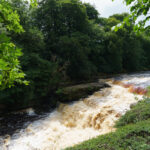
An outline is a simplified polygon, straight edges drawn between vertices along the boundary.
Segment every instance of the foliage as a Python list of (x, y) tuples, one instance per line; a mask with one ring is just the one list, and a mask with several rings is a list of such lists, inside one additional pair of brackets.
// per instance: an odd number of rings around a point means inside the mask
[(145, 65), (144, 66), (149, 69), (150, 63), (150, 58), (149, 60), (150, 56), (150, 50), (149, 52), (150, 43), (150, 37), (145, 34), (147, 33), (143, 33), (140, 37), (140, 39), (142, 46), (143, 49), (145, 54)]
[[(20, 63), (18, 58), (22, 55), (21, 50), (22, 49), (17, 48), (14, 43), (13, 44), (8, 36), (9, 35), (11, 31), (15, 33), (20, 33), (24, 31), (20, 23), (19, 15), (18, 15), (17, 11), (14, 11), (12, 5), (11, 7), (11, 2), (9, 2), (5, 0), (0, 0), (0, 34), (0, 53), (1, 51), (0, 58), (0, 89), (2, 90), (8, 87), (10, 88), (12, 86), (17, 82), (18, 83), (23, 83), (27, 85), (29, 83), (25, 80), (22, 80), (20, 79), (25, 77), (25, 75), (21, 69)], [(33, 0), (35, 1), (31, 1), (31, 5), (35, 5), (37, 1)]]
[(139, 122), (143, 120), (146, 120), (150, 118), (150, 110), (149, 112), (150, 104), (150, 99), (148, 98), (143, 101), (141, 101), (130, 110), (132, 111), (128, 111), (116, 124), (116, 127), (126, 126), (125, 125)]
[[(20, 15), (20, 22), (23, 27), (25, 31), (26, 32), (20, 33), (22, 34), (11, 33), (10, 36), (11, 36), (13, 41), (22, 49), (24, 55), (20, 58), (22, 68), (26, 75), (26, 80), (30, 81), (30, 85), (27, 87), (23, 85), (22, 86), (17, 84), (16, 86), (8, 90), (3, 91), (3, 93), (0, 93), (1, 100), (0, 102), (7, 105), (13, 105), (15, 109), (16, 108), (23, 107), (27, 107), (34, 104), (34, 105), (41, 104), (39, 103), (43, 100), (44, 102), (47, 98), (58, 85), (59, 80), (60, 76), (58, 73), (58, 70), (57, 63), (52, 62), (45, 59), (44, 58), (45, 50), (44, 52), (45, 45), (44, 40), (43, 33), (39, 31), (39, 29), (35, 26), (33, 24), (32, 18), (34, 14), (30, 13), (36, 8), (29, 8), (25, 2), (16, 0), (13, 0), (12, 6), (14, 10), (16, 10)], [(20, 102), (20, 97), (22, 97), (22, 99)]]
[[(1, 43), (0, 46), (1, 53), (0, 58), (1, 56), (0, 63), (0, 69), (1, 67), (0, 82), (1, 87), (0, 89), (2, 90), (8, 87), (10, 88), (10, 87), (14, 85), (14, 82), (22, 83), (26, 84), (29, 82), (25, 81), (22, 81), (21, 78), (24, 78), (25, 74), (20, 70), (20, 64), (18, 60), (18, 57), (21, 56), (21, 51), (18, 47), (17, 49), (13, 43), (12, 43), (6, 38), (7, 39), (6, 41)], [(0, 36), (2, 37), (2, 35)], [(4, 39), (3, 37), (3, 41)], [(3, 36), (4, 37), (4, 35)]]
[(58, 43), (59, 49), (59, 58), (60, 56), (63, 61), (65, 60), (65, 63), (68, 63), (66, 67), (66, 71), (67, 75), (73, 79), (88, 79), (92, 74), (95, 70), (94, 70), (95, 68), (89, 60), (88, 57), (89, 52), (90, 54), (90, 49), (88, 44), (89, 44), (87, 40), (90, 40), (88, 36), (80, 33), (73, 33), (70, 38), (66, 36), (60, 38), (60, 39)]
[(123, 22), (121, 27), (123, 27), (123, 25), (128, 24), (130, 24), (131, 21), (135, 22), (136, 21), (140, 18), (138, 17), (141, 17), (137, 24), (134, 26), (134, 30), (137, 31), (141, 30), (142, 31), (150, 27), (148, 23), (148, 26), (146, 23), (150, 20), (150, 16), (148, 12), (149, 12), (150, 8), (150, 1), (148, 0), (125, 0), (123, 1), (127, 4), (126, 5), (130, 7), (131, 14), (123, 20), (125, 21)]
[(147, 91), (146, 96), (149, 97), (150, 97), (150, 87), (149, 85), (146, 89)]
[[(1, 51), (0, 58), (0, 89), (2, 90), (15, 84), (13, 83), (16, 82), (22, 83), (21, 78), (24, 78), (25, 74), (21, 71), (19, 62), (18, 58), (21, 54), (21, 53), (20, 49), (16, 48), (16, 47), (10, 40), (7, 35), (9, 31), (13, 31), (18, 33), (23, 32), (23, 29), (19, 23), (19, 17), (17, 13), (18, 12), (14, 12), (10, 5), (7, 1), (3, 0), (1, 0), (0, 7), (0, 22), (1, 26), (0, 31), (1, 32), (0, 37), (0, 53)], [(24, 83), (26, 83), (25, 81)]]
[[(144, 19), (143, 18), (140, 22), (139, 20), (139, 24), (134, 28), (137, 29), (139, 28), (137, 27), (144, 28), (145, 28), (145, 25), (148, 20), (149, 22), (150, 17), (148, 13), (150, 8), (150, 1), (148, 0), (143, 0), (139, 1), (133, 0), (125, 0), (126, 4), (126, 5), (130, 5), (133, 4), (130, 9), (130, 10), (132, 13), (132, 17), (134, 21), (138, 19), (138, 17), (143, 15), (145, 16)], [(149, 25), (148, 26), (149, 28)]]
[(122, 66), (122, 39), (117, 36), (118, 35), (112, 32), (108, 32), (107, 31), (106, 36), (104, 43), (105, 47), (104, 46), (105, 51), (103, 52), (103, 56), (105, 59), (104, 65), (103, 63), (102, 66), (102, 70), (104, 70), (104, 72), (111, 73), (117, 72), (115, 73), (122, 71), (123, 67)]
[(77, 31), (84, 32), (86, 29), (88, 21), (87, 18), (86, 14), (86, 10), (79, 0), (75, 0), (71, 1), (71, 0), (66, 1), (68, 2), (59, 0), (60, 1), (52, 0), (45, 0), (40, 3), (40, 6), (37, 12), (37, 20), (40, 20), (40, 22), (37, 22), (40, 28), (45, 34), (47, 40), (49, 41), (58, 36), (68, 35), (72, 33)]
[[(38, 24), (45, 36), (45, 40), (47, 44), (47, 59), (51, 59), (50, 58), (55, 56), (56, 60), (61, 68), (63, 68), (62, 71), (68, 76), (72, 79), (76, 79), (74, 80), (89, 78), (91, 75), (95, 67), (91, 65), (93, 64), (88, 60), (88, 55), (90, 51), (89, 45), (89, 41), (90, 37), (86, 33), (86, 32), (90, 32), (91, 28), (90, 24), (87, 17), (86, 12), (85, 6), (78, 1), (79, 0), (72, 1), (70, 0), (66, 2), (67, 1), (60, 1), (48, 0), (45, 2), (40, 3), (40, 7), (37, 14), (37, 19), (42, 21)], [(55, 26), (52, 25), (55, 24)]]
[(89, 20), (94, 20), (92, 19), (97, 20), (99, 15), (99, 14), (97, 10), (96, 11), (95, 7), (88, 3), (83, 4), (85, 5), (87, 14)]

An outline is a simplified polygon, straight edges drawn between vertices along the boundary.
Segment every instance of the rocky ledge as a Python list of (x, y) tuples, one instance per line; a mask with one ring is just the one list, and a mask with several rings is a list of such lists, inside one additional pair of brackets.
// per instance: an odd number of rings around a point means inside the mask
[(56, 93), (60, 102), (66, 102), (66, 103), (74, 101), (79, 99), (82, 98), (86, 97), (94, 92), (99, 90), (103, 88), (107, 88), (111, 86), (106, 83), (102, 82), (92, 82), (94, 83), (81, 84), (67, 87), (59, 89), (58, 89)]

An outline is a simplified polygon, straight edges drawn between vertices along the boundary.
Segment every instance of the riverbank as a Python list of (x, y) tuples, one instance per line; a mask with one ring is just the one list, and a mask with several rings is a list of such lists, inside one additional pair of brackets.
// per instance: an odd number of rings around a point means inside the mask
[[(26, 100), (24, 99), (19, 99), (22, 97), (18, 97), (19, 95), (21, 96), (19, 91), (18, 90), (17, 94), (14, 94), (12, 89), (12, 92), (11, 97), (6, 97), (8, 96), (7, 93), (10, 89), (6, 89), (6, 93), (4, 92), (5, 91), (1, 92), (0, 111), (0, 116), (2, 116), (6, 114), (11, 113), (15, 111), (21, 111), (29, 108), (33, 108), (36, 112), (43, 112), (55, 109), (59, 104), (61, 102), (65, 103), (69, 103), (73, 101), (80, 100), (78, 99), (86, 97), (89, 95), (98, 90), (109, 86), (105, 81), (105, 79), (114, 78), (119, 78), (120, 76), (127, 75), (131, 75), (136, 73), (131, 72), (128, 74), (124, 73), (114, 74), (102, 74), (102, 73), (88, 80), (74, 81), (72, 81), (62, 82), (58, 87), (53, 90), (48, 92), (49, 93), (42, 98), (42, 100), (39, 96), (37, 99), (31, 99), (30, 95)], [(141, 73), (141, 74), (146, 72), (143, 71), (139, 72)], [(28, 99), (29, 98), (32, 100), (28, 101)], [(26, 96), (26, 91), (24, 91), (24, 92)]]
[(95, 92), (100, 90), (101, 89), (110, 87), (110, 85), (104, 82), (100, 82), (98, 81), (96, 82), (88, 83), (84, 84), (80, 84), (66, 87), (58, 89), (56, 92), (59, 102), (67, 103), (71, 103), (70, 102), (79, 100), (79, 99), (87, 97), (89, 95), (90, 95)]
[[(19, 112), (20, 110), (20, 112), (24, 111), (24, 113), (26, 109), (32, 108), (37, 112), (43, 112), (48, 111), (54, 109), (58, 106), (60, 102), (67, 103), (73, 102), (92, 94), (94, 92), (104, 88), (110, 87), (107, 83), (103, 82), (99, 82), (98, 80), (95, 80), (95, 82), (83, 83), (85, 82), (78, 84), (80, 83), (76, 84), (66, 83), (62, 86), (61, 86), (56, 90), (51, 93), (49, 97), (48, 96), (43, 100), (38, 100), (33, 102), (33, 101), (29, 104), (21, 105), (15, 104), (16, 105), (9, 103), (11, 104), (0, 104), (0, 116), (6, 115), (10, 113)], [(20, 100), (19, 104), (22, 102)]]
[(150, 148), (150, 108), (150, 99), (148, 98), (144, 100), (137, 103), (139, 104), (132, 106), (131, 110), (129, 111), (117, 121), (115, 126), (117, 131), (104, 135), (98, 137), (87, 141), (82, 143), (82, 144), (75, 146), (71, 148), (67, 148), (66, 150), (149, 150)]

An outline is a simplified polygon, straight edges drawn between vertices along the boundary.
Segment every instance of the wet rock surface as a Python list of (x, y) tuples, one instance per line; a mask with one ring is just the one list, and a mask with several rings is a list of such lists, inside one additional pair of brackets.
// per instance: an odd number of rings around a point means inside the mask
[(19, 132), (20, 129), (25, 129), (30, 123), (39, 119), (45, 118), (47, 113), (49, 112), (46, 112), (42, 111), (44, 112), (39, 111), (35, 113), (33, 109), (32, 111), (32, 108), (28, 108), (30, 109), (27, 109), (9, 113), (4, 115), (3, 117), (0, 117), (0, 138), (1, 136), (5, 136), (9, 135), (11, 136), (15, 133)]
[(82, 98), (86, 97), (94, 92), (95, 92), (103, 88), (107, 88), (111, 86), (104, 82), (94, 82), (92, 83), (82, 84), (66, 87), (61, 89), (57, 92), (58, 98), (60, 102), (71, 102), (79, 99)]

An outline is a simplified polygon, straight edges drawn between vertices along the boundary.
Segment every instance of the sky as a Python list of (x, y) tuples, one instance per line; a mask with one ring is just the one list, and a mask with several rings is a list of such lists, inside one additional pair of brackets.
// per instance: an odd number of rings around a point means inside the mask
[(114, 14), (118, 13), (129, 12), (129, 8), (127, 7), (126, 6), (124, 2), (123, 4), (123, 0), (114, 0), (112, 3), (112, 0), (82, 0), (82, 2), (86, 2), (90, 3), (96, 7), (96, 8), (99, 12), (101, 17), (108, 17)]

